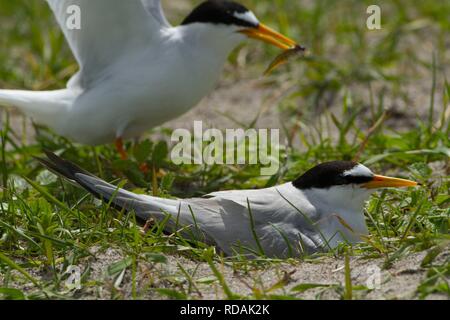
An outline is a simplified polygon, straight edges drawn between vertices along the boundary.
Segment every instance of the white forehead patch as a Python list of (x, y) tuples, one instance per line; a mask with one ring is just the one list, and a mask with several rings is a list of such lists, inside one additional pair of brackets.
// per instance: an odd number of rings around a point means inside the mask
[(248, 11), (244, 13), (235, 12), (234, 11), (233, 16), (238, 19), (243, 20), (254, 25), (259, 25), (259, 21), (256, 17), (254, 13), (252, 11)]
[(343, 174), (345, 176), (367, 177), (372, 177), (373, 175), (372, 171), (363, 165), (359, 164), (358, 165), (353, 168), (353, 169), (345, 171)]

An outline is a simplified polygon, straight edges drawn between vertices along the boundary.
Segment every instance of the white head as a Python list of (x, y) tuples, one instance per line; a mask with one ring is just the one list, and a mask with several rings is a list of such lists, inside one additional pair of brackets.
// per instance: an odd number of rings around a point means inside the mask
[(200, 42), (207, 44), (203, 47), (206, 49), (218, 50), (227, 55), (240, 43), (248, 37), (257, 39), (284, 49), (293, 48), (296, 44), (296, 42), (263, 25), (257, 18), (254, 13), (242, 5), (233, 1), (223, 0), (210, 0), (202, 3), (198, 6), (185, 18), (180, 27), (190, 30), (191, 37), (193, 33)]

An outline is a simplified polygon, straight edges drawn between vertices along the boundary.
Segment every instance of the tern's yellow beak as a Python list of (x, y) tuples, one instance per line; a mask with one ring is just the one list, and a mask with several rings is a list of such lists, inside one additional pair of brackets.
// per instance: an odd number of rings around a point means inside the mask
[(378, 175), (375, 175), (372, 181), (368, 182), (362, 186), (368, 189), (377, 189), (382, 188), (397, 187), (395, 188), (402, 187), (413, 187), (418, 185), (418, 183), (413, 181), (396, 178), (387, 177)]
[(256, 28), (250, 28), (238, 31), (241, 33), (246, 35), (250, 38), (256, 39), (273, 45), (278, 47), (284, 50), (290, 49), (298, 45), (295, 41), (262, 24), (261, 24)]

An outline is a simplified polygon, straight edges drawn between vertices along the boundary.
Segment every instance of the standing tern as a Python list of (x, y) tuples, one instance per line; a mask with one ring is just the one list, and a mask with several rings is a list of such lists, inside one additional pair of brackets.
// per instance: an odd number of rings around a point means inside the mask
[(363, 210), (365, 203), (373, 192), (380, 188), (418, 186), (416, 182), (376, 175), (366, 167), (355, 162), (335, 161), (321, 164), (311, 169), (294, 181), (267, 189), (253, 190), (226, 191), (213, 193), (204, 198), (182, 199), (175, 200), (135, 194), (119, 188), (96, 177), (68, 161), (47, 152), (47, 159), (37, 159), (52, 171), (79, 185), (95, 196), (119, 209), (135, 213), (137, 217), (145, 221), (162, 221), (169, 215), (172, 221), (165, 226), (168, 233), (183, 229), (188, 237), (192, 236), (216, 247), (227, 255), (240, 254), (252, 256), (259, 252), (269, 257), (283, 258), (299, 256), (332, 249), (343, 242), (354, 243), (361, 242), (368, 232)]
[[(172, 27), (165, 17), (159, 0), (46, 0), (54, 13), (59, 24), (81, 69), (69, 81), (66, 89), (53, 91), (0, 90), (0, 105), (15, 106), (38, 123), (51, 127), (58, 134), (84, 144), (96, 145), (114, 142), (124, 158), (123, 139), (138, 137), (147, 130), (162, 124), (185, 113), (200, 102), (215, 87), (227, 58), (232, 50), (247, 38), (254, 38), (286, 50), (296, 46), (296, 42), (260, 23), (253, 12), (236, 2), (215, 0), (203, 2), (190, 13), (179, 26)], [(75, 5), (80, 9), (80, 28), (74, 28), (67, 22)]]

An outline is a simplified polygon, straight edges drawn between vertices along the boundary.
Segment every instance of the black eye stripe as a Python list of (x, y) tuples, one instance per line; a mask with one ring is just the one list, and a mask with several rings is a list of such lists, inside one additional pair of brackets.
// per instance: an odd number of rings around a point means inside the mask
[(361, 184), (369, 182), (373, 180), (373, 176), (367, 176), (345, 175), (344, 173), (353, 169), (359, 164), (354, 162), (340, 161), (336, 161), (332, 162), (324, 163), (315, 167), (308, 171), (292, 183), (294, 186), (300, 189), (306, 189), (315, 188), (326, 189), (334, 186), (356, 184)]
[(348, 184), (360, 184), (369, 182), (373, 180), (373, 177), (363, 176), (346, 176), (345, 179), (346, 180)]

